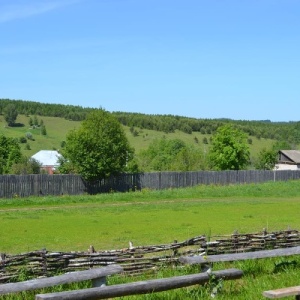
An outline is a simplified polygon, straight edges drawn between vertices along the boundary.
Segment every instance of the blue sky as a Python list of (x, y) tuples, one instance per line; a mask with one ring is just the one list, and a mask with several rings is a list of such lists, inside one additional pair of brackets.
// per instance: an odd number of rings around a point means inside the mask
[(20, 99), (48, 103), (56, 103), (102, 108), (111, 111), (137, 112), (149, 114), (168, 114), (199, 118), (226, 118), (247, 120), (300, 121), (300, 1), (296, 0), (71, 0), (0, 0), (0, 68), (0, 98)]

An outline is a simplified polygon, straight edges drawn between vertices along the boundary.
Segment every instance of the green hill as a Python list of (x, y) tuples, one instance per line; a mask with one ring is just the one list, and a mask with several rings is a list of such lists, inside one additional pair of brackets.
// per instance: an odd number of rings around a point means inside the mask
[[(300, 142), (300, 122), (272, 122), (268, 120), (255, 121), (223, 119), (199, 119), (180, 116), (168, 115), (150, 115), (138, 113), (112, 112), (120, 122), (124, 128), (131, 146), (135, 149), (137, 156), (141, 150), (146, 149), (154, 139), (163, 137), (175, 139), (176, 138), (183, 140), (187, 144), (192, 144), (204, 153), (208, 153), (210, 141), (212, 134), (216, 131), (219, 126), (229, 123), (233, 124), (248, 135), (248, 139), (252, 163), (263, 148), (269, 149), (277, 141), (283, 141), (291, 145), (291, 149), (298, 149)], [(28, 141), (29, 147), (25, 144), (21, 144), (22, 151), (26, 156), (30, 156), (40, 150), (50, 150), (55, 149), (60, 150), (62, 146), (62, 142), (66, 140), (66, 134), (71, 130), (80, 126), (80, 122), (85, 119), (86, 115), (97, 108), (93, 108), (59, 104), (51, 104), (20, 100), (0, 99), (0, 133), (10, 137), (21, 138), (32, 134), (33, 139)], [(7, 105), (14, 105), (19, 114), (15, 124), (20, 126), (8, 127), (4, 119), (3, 114)], [(41, 120), (46, 128), (47, 135), (43, 135), (40, 127), (30, 126), (30, 118), (37, 118), (40, 125)]]
[[(42, 135), (39, 127), (34, 128), (29, 125), (29, 120), (31, 116), (19, 115), (15, 123), (22, 124), (24, 126), (14, 127), (8, 127), (5, 122), (3, 116), (0, 116), (0, 133), (4, 134), (5, 136), (17, 138), (25, 137), (28, 132), (32, 133), (33, 140), (29, 140), (30, 150), (25, 150), (25, 144), (21, 144), (23, 155), (30, 156), (40, 150), (50, 150), (55, 149), (60, 150), (62, 142), (66, 140), (66, 134), (71, 130), (80, 127), (80, 121), (76, 121), (66, 120), (65, 118), (57, 117), (39, 116), (37, 117), (39, 122), (42, 120), (46, 128), (47, 135)], [(200, 132), (185, 133), (179, 130), (170, 133), (166, 133), (158, 130), (142, 129), (138, 127), (134, 127), (134, 133), (132, 133), (132, 128), (128, 126), (123, 126), (131, 146), (135, 149), (137, 155), (142, 149), (146, 149), (154, 139), (163, 137), (175, 139), (178, 138), (188, 144), (192, 144), (202, 150), (207, 152), (209, 147), (209, 141), (212, 134), (203, 134)], [(249, 144), (252, 158), (255, 158), (261, 149), (271, 147), (275, 141), (271, 139), (252, 137), (251, 136), (252, 144)], [(203, 143), (204, 137), (208, 142), (208, 144)]]

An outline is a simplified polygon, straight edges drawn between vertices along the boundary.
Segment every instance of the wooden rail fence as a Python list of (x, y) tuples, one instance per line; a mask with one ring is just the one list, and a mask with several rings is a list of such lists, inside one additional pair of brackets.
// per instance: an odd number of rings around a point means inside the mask
[(198, 185), (203, 184), (216, 184), (223, 185), (230, 184), (257, 183), (276, 180), (281, 181), (300, 179), (300, 170), (283, 170), (279, 171), (257, 170), (243, 170), (239, 171), (212, 171), (178, 172), (159, 172), (131, 174), (122, 174), (104, 180), (93, 182), (86, 182), (80, 175), (64, 175), (60, 174), (52, 175), (43, 174), (39, 175), (0, 175), (0, 198), (25, 197), (31, 196), (60, 195), (66, 194), (71, 195), (75, 195), (87, 193), (92, 194), (114, 191), (125, 191), (140, 190), (145, 188), (154, 189), (178, 188)]
[(223, 236), (211, 237), (208, 242), (206, 237), (202, 235), (180, 242), (175, 241), (169, 244), (165, 244), (144, 246), (132, 246), (127, 248), (114, 250), (96, 251), (92, 246), (90, 251), (80, 252), (54, 252), (43, 250), (14, 255), (1, 253), (0, 258), (0, 283), (3, 283), (17, 280), (20, 272), (25, 270), (29, 276), (35, 277), (42, 276), (52, 276), (59, 271), (63, 273), (78, 271), (117, 264), (123, 267), (125, 273), (133, 275), (148, 272), (154, 272), (167, 265), (175, 265), (179, 263), (179, 257), (186, 256), (194, 257), (204, 252), (210, 256), (224, 254), (250, 252), (275, 249), (288, 248), (300, 246), (300, 233), (296, 230), (287, 230), (267, 233), (265, 229), (261, 232), (246, 234), (240, 234), (236, 232), (228, 236)]
[(92, 280), (92, 287), (100, 287), (106, 285), (106, 277), (114, 274), (121, 273), (123, 270), (121, 266), (117, 265), (112, 265), (110, 266), (101, 268), (97, 268), (83, 271), (79, 271), (47, 278), (42, 278), (24, 281), (22, 282), (8, 283), (0, 285), (0, 294), (3, 295), (12, 293), (16, 293), (24, 291), (29, 291), (58, 285), (67, 284), (88, 280)]
[(210, 275), (206, 273), (179, 276), (160, 279), (154, 279), (123, 284), (119, 284), (115, 285), (78, 290), (44, 294), (39, 294), (34, 298), (37, 300), (70, 300), (68, 299), (77, 300), (82, 300), (103, 299), (119, 297), (132, 295), (136, 295), (159, 292), (195, 285), (202, 285), (210, 281), (212, 275), (215, 280), (221, 279), (224, 280), (232, 280), (241, 278), (243, 275), (243, 271), (236, 269), (228, 269), (214, 272)]

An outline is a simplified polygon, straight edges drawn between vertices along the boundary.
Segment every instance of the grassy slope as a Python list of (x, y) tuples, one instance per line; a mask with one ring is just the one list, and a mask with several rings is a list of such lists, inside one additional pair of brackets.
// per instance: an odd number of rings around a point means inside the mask
[[(24, 127), (18, 127), (10, 128), (6, 126), (3, 116), (0, 116), (0, 134), (2, 133), (7, 136), (19, 138), (25, 135), (26, 132), (31, 132), (35, 140), (29, 142), (31, 150), (25, 150), (25, 144), (21, 145), (24, 154), (30, 156), (40, 150), (45, 150), (60, 149), (61, 142), (66, 139), (66, 134), (71, 130), (80, 126), (80, 122), (69, 121), (62, 118), (48, 117), (38, 117), (39, 122), (42, 118), (47, 131), (47, 136), (40, 135), (40, 129), (29, 129), (29, 117), (20, 114), (16, 122), (24, 124)], [(180, 131), (173, 133), (166, 134), (166, 133), (146, 129), (140, 130), (138, 128), (139, 135), (135, 137), (130, 133), (129, 127), (123, 126), (130, 143), (135, 149), (137, 154), (141, 150), (146, 149), (153, 140), (165, 136), (169, 138), (178, 138), (189, 144), (193, 144), (203, 151), (208, 151), (209, 145), (203, 144), (203, 138), (206, 137), (209, 141), (210, 135), (203, 135), (199, 132), (195, 132), (192, 134), (187, 134)], [(269, 148), (274, 141), (263, 139), (258, 140), (257, 138), (251, 137), (253, 142), (250, 148), (251, 156), (255, 158), (260, 150), (263, 148)], [(199, 142), (198, 144), (195, 143), (194, 138), (197, 137)]]

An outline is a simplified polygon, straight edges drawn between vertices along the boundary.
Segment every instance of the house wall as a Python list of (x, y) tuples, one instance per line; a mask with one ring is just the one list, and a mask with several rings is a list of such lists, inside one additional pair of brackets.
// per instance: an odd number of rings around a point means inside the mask
[(292, 162), (288, 157), (283, 154), (284, 153), (279, 152), (279, 161), (282, 162)]
[(54, 166), (42, 166), (41, 168), (42, 172), (44, 172), (48, 174), (52, 175), (54, 174), (54, 170), (55, 170)]
[(295, 164), (276, 164), (275, 167), (276, 170), (300, 170), (300, 166)]

